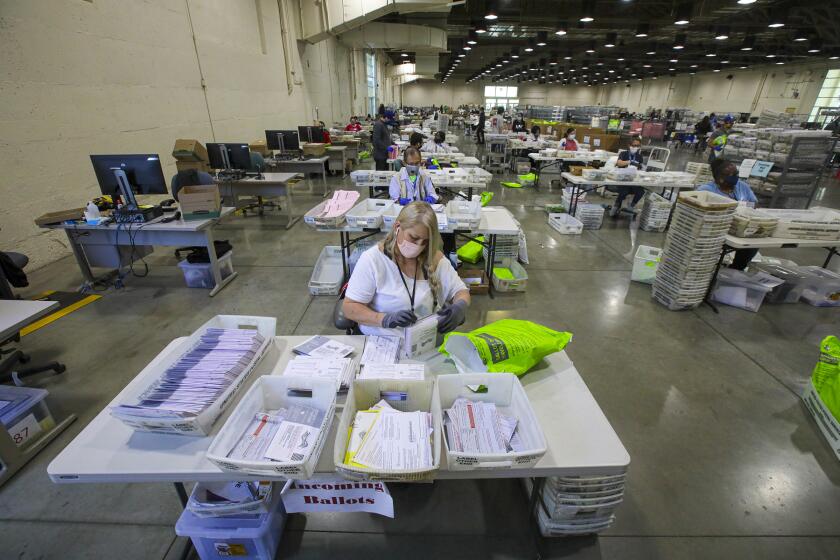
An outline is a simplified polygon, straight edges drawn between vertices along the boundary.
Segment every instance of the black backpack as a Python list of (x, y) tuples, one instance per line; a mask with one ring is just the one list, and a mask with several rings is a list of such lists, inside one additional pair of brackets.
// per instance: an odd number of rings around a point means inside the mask
[(27, 276), (22, 268), (18, 267), (10, 257), (5, 252), (0, 252), (0, 268), (9, 283), (14, 287), (19, 288), (26, 287), (29, 285)]

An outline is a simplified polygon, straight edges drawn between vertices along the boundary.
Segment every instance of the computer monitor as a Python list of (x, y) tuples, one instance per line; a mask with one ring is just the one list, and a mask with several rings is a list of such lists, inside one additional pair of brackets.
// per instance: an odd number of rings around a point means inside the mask
[(90, 155), (91, 160), (101, 191), (105, 195), (120, 196), (125, 204), (136, 207), (134, 193), (141, 194), (167, 194), (168, 190), (158, 154), (129, 154), (127, 155)]
[(324, 143), (324, 129), (319, 126), (298, 126), (298, 132), (300, 140), (301, 141), (316, 143)]
[(287, 151), (300, 149), (299, 136), (298, 131), (292, 130), (265, 130), (267, 148), (271, 150)]
[(249, 145), (246, 143), (207, 143), (206, 146), (209, 160), (209, 164), (212, 169), (233, 169), (248, 170), (251, 166)]

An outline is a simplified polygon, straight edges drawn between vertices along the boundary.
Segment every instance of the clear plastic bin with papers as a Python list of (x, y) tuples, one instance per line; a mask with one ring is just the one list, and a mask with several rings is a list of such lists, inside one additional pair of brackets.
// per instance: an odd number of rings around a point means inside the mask
[(714, 300), (724, 304), (754, 312), (758, 311), (767, 294), (785, 281), (762, 272), (752, 275), (733, 269), (724, 268), (719, 271), (717, 283), (712, 294)]
[[(241, 400), (211, 444), (206, 457), (224, 471), (287, 479), (306, 479), (311, 477), (329, 432), (335, 411), (336, 387), (333, 379), (272, 375), (259, 378)], [(270, 416), (273, 411), (284, 409), (291, 411), (295, 406), (319, 412), (320, 419), (317, 429), (311, 424), (304, 425), (290, 412), (285, 414), (272, 440), (260, 442), (250, 433), (255, 421), (261, 414)], [(283, 443), (284, 424), (295, 424), (287, 430), (290, 435), (286, 440), (296, 443), (287, 449), (288, 457), (281, 460), (267, 459), (264, 454), (276, 444)], [(244, 438), (250, 438), (253, 444), (244, 456), (236, 456), (235, 450), (243, 448)], [(257, 426), (253, 433), (263, 435), (264, 426)]]
[(840, 275), (832, 271), (815, 266), (804, 266), (797, 269), (799, 271), (810, 275), (802, 292), (802, 300), (812, 305), (820, 307), (836, 307), (840, 306)]
[[(546, 452), (547, 446), (542, 429), (519, 379), (515, 375), (507, 373), (469, 373), (467, 374), (443, 375), (437, 377), (436, 398), (440, 405), (441, 414), (446, 415), (457, 399), (463, 398), (469, 401), (494, 404), (499, 414), (516, 420), (514, 435), (517, 440), (518, 450), (512, 449), (503, 453), (460, 452), (454, 449), (448, 438), (444, 436), (444, 446), (449, 470), (503, 469), (531, 467), (537, 463)], [(442, 415), (441, 423), (445, 420)]]

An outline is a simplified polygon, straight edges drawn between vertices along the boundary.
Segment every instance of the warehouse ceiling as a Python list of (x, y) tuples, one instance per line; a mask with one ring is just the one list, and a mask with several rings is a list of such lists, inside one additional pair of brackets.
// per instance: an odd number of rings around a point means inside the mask
[[(484, 80), (518, 82), (597, 84), (636, 79), (710, 71), (724, 71), (771, 63), (781, 65), (840, 56), (840, 11), (836, 0), (813, 1), (769, 0), (543, 0), (468, 0), (452, 7), (449, 14), (418, 14), (386, 16), (378, 21), (408, 23), (444, 28), (447, 32), (449, 52), (440, 56), (439, 80)], [(394, 62), (412, 60), (413, 52), (390, 52)]]

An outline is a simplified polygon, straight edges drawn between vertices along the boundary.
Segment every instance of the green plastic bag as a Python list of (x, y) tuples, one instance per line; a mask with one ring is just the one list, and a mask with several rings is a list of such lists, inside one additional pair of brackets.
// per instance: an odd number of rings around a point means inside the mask
[(505, 280), (516, 280), (512, 272), (509, 268), (503, 267), (494, 267), (493, 272), (494, 276), (500, 279)]
[(371, 155), (369, 151), (362, 151), (360, 152), (359, 153), (359, 160), (362, 161), (369, 159)]
[(467, 333), (453, 332), (446, 335), (439, 351), (451, 357), (462, 372), (508, 372), (521, 377), (541, 361), (545, 356), (564, 349), (572, 339), (572, 333), (556, 331), (529, 321), (509, 319), (503, 319)]
[[(458, 258), (462, 261), (474, 264), (478, 262), (482, 257), (483, 251), (483, 245), (475, 241), (471, 240), (456, 251)], [(484, 236), (477, 236), (476, 240), (484, 241)]]
[(840, 340), (835, 336), (828, 336), (820, 343), (820, 358), (812, 373), (811, 379), (814, 388), (825, 406), (832, 414), (836, 420), (840, 421)]
[(520, 175), (518, 176), (520, 181), (525, 182), (533, 182), (536, 180), (536, 176), (533, 172), (528, 174)]
[(487, 206), (494, 196), (493, 192), (486, 191), (481, 193), (481, 205), (482, 207)]
[(513, 182), (501, 182), (501, 185), (506, 187), (513, 188), (520, 188), (523, 186), (519, 183)]

